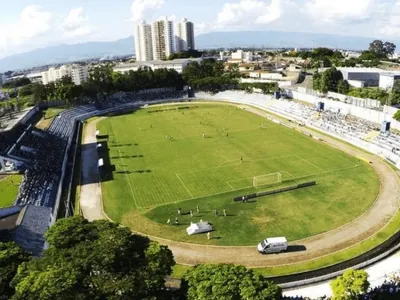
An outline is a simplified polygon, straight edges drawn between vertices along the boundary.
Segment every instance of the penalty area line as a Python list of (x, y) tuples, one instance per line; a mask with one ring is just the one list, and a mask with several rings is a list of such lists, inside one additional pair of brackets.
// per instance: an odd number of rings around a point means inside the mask
[(182, 184), (187, 191), (193, 200), (193, 198), (194, 198), (190, 191), (184, 183), (183, 181), (178, 174), (175, 174)]

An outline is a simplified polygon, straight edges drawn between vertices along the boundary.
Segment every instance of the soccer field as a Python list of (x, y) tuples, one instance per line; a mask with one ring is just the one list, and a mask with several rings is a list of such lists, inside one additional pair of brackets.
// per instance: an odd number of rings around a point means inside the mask
[[(144, 218), (138, 225), (158, 233), (163, 232), (168, 217), (175, 217), (177, 207), (192, 211), (199, 205), (209, 211), (208, 216), (203, 212), (202, 216), (218, 225), (219, 220), (214, 220), (212, 211), (230, 206), (228, 211), (244, 215), (254, 227), (254, 233), (267, 223), (263, 216), (276, 225), (262, 231), (261, 235), (285, 223), (282, 234), (297, 222), (302, 223), (301, 228), (288, 233), (290, 238), (301, 238), (340, 226), (361, 214), (372, 204), (378, 192), (379, 184), (377, 177), (368, 164), (302, 134), (231, 105), (201, 104), (190, 104), (188, 109), (176, 109), (186, 105), (149, 107), (127, 115), (110, 117), (100, 122), (98, 128), (102, 134), (108, 135), (109, 161), (115, 168), (102, 183), (103, 199), (106, 212), (115, 221), (126, 223), (131, 213), (135, 219)], [(249, 213), (233, 204), (232, 197), (269, 188), (264, 186), (253, 187), (253, 177), (277, 172), (281, 174), (282, 183), (274, 185), (278, 187), (313, 180), (317, 181), (317, 186), (274, 196), (260, 198)], [(174, 227), (166, 236), (183, 240), (191, 240)], [(303, 224), (307, 218), (314, 221), (309, 227)], [(248, 240), (244, 236), (233, 243), (238, 244)], [(192, 239), (198, 243), (198, 236)], [(274, 222), (271, 221), (272, 209)], [(190, 219), (184, 221), (190, 223)]]
[(0, 181), (0, 208), (5, 207), (12, 206), (14, 203), (18, 194), (18, 188), (22, 178), (22, 176), (18, 175), (12, 175), (2, 178)]

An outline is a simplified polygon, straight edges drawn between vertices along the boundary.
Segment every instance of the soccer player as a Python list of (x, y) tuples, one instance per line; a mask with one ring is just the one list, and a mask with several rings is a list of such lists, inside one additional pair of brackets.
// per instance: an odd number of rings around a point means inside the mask
[(223, 213), (225, 217), (227, 216), (226, 209), (223, 209)]
[(198, 204), (196, 208), (198, 214), (200, 211)]

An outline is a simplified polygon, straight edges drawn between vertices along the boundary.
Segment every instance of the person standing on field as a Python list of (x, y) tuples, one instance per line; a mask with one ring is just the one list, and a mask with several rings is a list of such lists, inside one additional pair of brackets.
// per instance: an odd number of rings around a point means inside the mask
[(211, 238), (211, 233), (209, 232), (208, 231), (207, 236), (208, 240), (212, 239)]

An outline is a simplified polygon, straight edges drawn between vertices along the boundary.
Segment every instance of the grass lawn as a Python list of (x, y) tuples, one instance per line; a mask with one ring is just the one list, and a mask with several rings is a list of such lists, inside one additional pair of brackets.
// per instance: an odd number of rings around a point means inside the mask
[(51, 124), (55, 117), (60, 113), (66, 110), (66, 108), (58, 107), (54, 108), (48, 108), (45, 112), (44, 116), (43, 117), (38, 123), (36, 126), (37, 127), (41, 129), (47, 129)]
[[(286, 236), (290, 242), (330, 230), (349, 222), (367, 210), (378, 195), (379, 183), (377, 176), (368, 164), (286, 127), (270, 122), (266, 119), (229, 105), (199, 104), (196, 109), (194, 104), (188, 109), (173, 109), (179, 106), (150, 107), (131, 114), (109, 118), (100, 122), (98, 128), (102, 134), (107, 134), (109, 152), (102, 155), (115, 169), (106, 175), (102, 184), (103, 198), (106, 213), (114, 220), (139, 231), (181, 241), (222, 245), (254, 245), (267, 236)], [(246, 204), (233, 202), (232, 197), (266, 189), (316, 180), (318, 184), (313, 187), (261, 198)], [(197, 221), (201, 219), (210, 221), (215, 229), (214, 239), (209, 241), (201, 235), (187, 237), (185, 229), (191, 221)], [(279, 185), (255, 188), (252, 183), (253, 177), (277, 172), (281, 173), (283, 182)], [(179, 219), (180, 226), (168, 226), (165, 221)], [(179, 207), (185, 215), (176, 214)], [(222, 216), (224, 208), (227, 212), (227, 217)], [(196, 206), (200, 206), (200, 213), (196, 213)], [(219, 210), (219, 216), (215, 216), (215, 209)], [(193, 217), (188, 213), (193, 210)], [(157, 110), (165, 111), (148, 113)]]
[(5, 207), (12, 206), (14, 203), (16, 199), (18, 192), (19, 185), (22, 179), (22, 175), (12, 175), (4, 178), (0, 180), (0, 208)]

